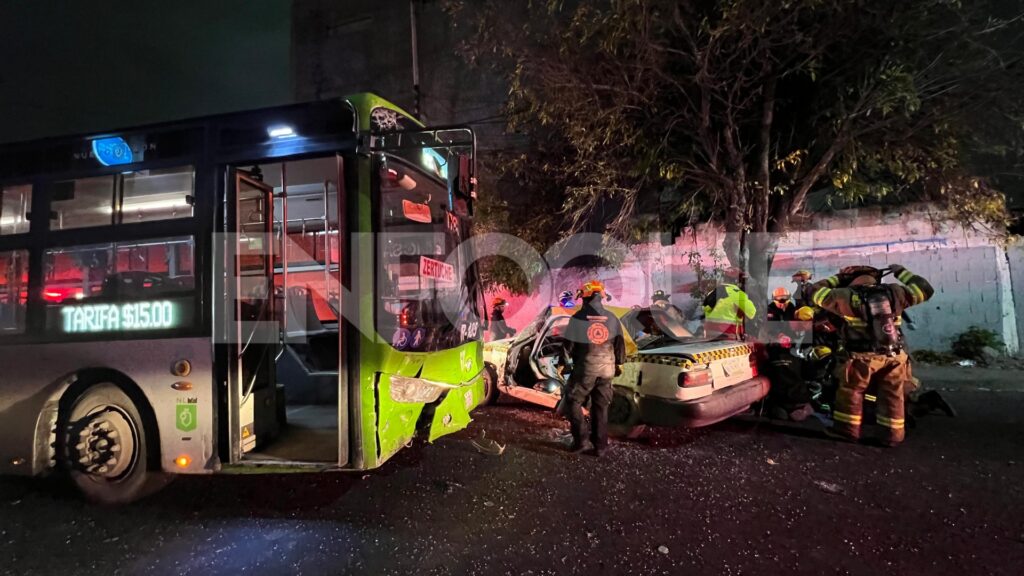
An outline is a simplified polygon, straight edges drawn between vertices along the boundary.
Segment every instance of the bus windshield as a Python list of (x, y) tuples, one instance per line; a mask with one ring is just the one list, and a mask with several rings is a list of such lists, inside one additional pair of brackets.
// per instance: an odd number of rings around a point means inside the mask
[[(389, 340), (396, 349), (408, 351), (430, 351), (448, 349), (478, 338), (479, 320), (475, 296), (477, 286), (474, 266), (467, 269), (460, 260), (459, 245), (469, 234), (469, 222), (456, 199), (453, 211), (447, 187), (411, 163), (393, 156), (381, 155), (377, 160), (380, 201), (379, 277), (378, 286), (380, 295), (377, 313), (377, 331), (381, 337)], [(458, 311), (453, 319), (447, 311)]]

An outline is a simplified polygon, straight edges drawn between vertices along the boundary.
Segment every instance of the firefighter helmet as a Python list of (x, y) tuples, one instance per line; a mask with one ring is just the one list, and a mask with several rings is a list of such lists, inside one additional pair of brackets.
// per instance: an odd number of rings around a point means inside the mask
[(791, 278), (793, 282), (809, 282), (813, 278), (813, 274), (810, 270), (802, 269), (794, 273)]
[(564, 308), (569, 308), (575, 306), (575, 297), (572, 292), (568, 291), (562, 291), (559, 296), (559, 304)]
[(797, 321), (806, 322), (813, 321), (814, 317), (814, 309), (808, 306), (804, 306), (798, 309), (797, 309), (794, 316)]
[(788, 301), (791, 296), (790, 292), (784, 287), (777, 287), (773, 292), (773, 300), (778, 301)]
[(577, 293), (577, 298), (589, 298), (595, 294), (599, 293), (603, 295), (605, 294), (605, 288), (602, 282), (598, 280), (590, 280), (583, 284)]
[(832, 350), (827, 346), (822, 346), (820, 345), (813, 348), (810, 354), (811, 359), (816, 361), (821, 360), (827, 357), (832, 354)]
[(652, 302), (665, 301), (669, 301), (670, 299), (668, 295), (662, 290), (658, 290), (653, 293), (652, 298)]

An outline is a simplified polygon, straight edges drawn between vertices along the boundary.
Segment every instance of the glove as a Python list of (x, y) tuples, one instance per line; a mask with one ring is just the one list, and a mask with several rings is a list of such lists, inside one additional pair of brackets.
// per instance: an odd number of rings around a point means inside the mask
[(615, 376), (617, 377), (623, 374), (623, 365), (621, 364), (616, 364), (615, 369)]

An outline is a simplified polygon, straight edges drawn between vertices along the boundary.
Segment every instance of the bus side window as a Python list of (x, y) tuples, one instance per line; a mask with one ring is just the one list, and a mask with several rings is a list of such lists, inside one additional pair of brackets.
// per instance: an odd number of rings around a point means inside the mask
[(16, 250), (14, 251), (0, 252), (0, 334), (24, 332), (28, 281), (28, 250)]

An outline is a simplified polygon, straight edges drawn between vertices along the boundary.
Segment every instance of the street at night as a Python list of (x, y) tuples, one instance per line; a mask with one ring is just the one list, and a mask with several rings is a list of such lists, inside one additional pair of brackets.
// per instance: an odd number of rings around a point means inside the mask
[[(658, 430), (637, 441), (616, 442), (605, 459), (567, 455), (559, 437), (567, 430), (563, 419), (540, 408), (509, 400), (476, 412), (473, 424), (461, 434), (408, 450), (377, 472), (249, 476), (181, 477), (159, 494), (127, 508), (93, 507), (55, 484), (7, 478), (0, 481), (0, 551), (4, 574), (32, 575), (65, 574), (713, 574), (796, 574), (1018, 574), (1024, 559), (1024, 440), (1020, 433), (1024, 411), (1019, 372), (954, 369), (925, 371), (932, 383), (959, 391), (946, 393), (961, 413), (954, 420), (938, 414), (922, 418), (904, 445), (894, 450), (836, 443), (811, 432), (743, 418), (700, 430)], [(483, 432), (508, 447), (501, 456), (480, 454), (469, 441)]]
[(1024, 7), (1019, 0), (178, 0), (2, 4), (0, 78), (0, 576), (397, 575), (1020, 576), (1024, 569)]

